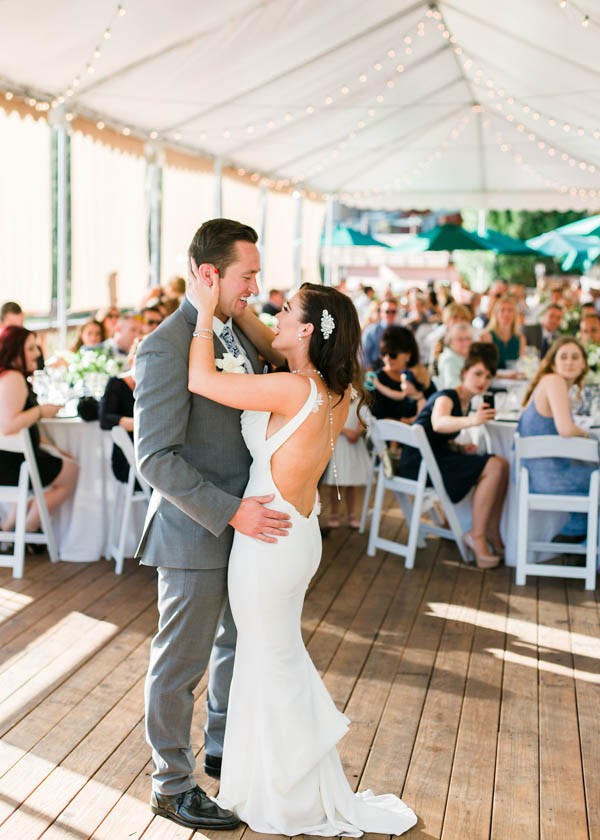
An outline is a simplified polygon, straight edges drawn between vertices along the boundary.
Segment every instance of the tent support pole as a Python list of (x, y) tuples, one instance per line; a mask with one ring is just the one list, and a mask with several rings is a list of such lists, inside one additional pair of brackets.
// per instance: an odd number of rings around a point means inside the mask
[(259, 187), (258, 214), (258, 246), (260, 258), (261, 298), (267, 300), (267, 289), (266, 284), (267, 280), (265, 239), (267, 222), (267, 207), (268, 191), (266, 183), (261, 183)]
[(333, 230), (334, 208), (335, 201), (332, 194), (328, 193), (326, 197), (325, 235), (324, 250), (324, 286), (332, 286), (333, 254), (333, 248), (332, 244), (333, 238)]
[(219, 156), (214, 159), (213, 173), (214, 175), (214, 212), (215, 218), (221, 218), (223, 214), (222, 189), (222, 160)]
[(160, 286), (161, 270), (161, 226), (162, 204), (162, 156), (159, 148), (148, 143), (145, 150), (147, 167), (146, 178), (148, 200), (147, 205), (148, 217), (147, 221), (149, 260), (149, 286)]
[(301, 193), (295, 190), (293, 194), (294, 210), (294, 234), (293, 253), (294, 275), (294, 288), (299, 288), (302, 282), (302, 239), (303, 235), (302, 224), (302, 219), (303, 201)]
[(58, 347), (67, 347), (67, 295), (68, 273), (68, 237), (69, 233), (68, 214), (68, 172), (70, 165), (70, 159), (67, 134), (68, 128), (63, 107), (54, 115), (53, 124), (53, 130), (55, 135), (56, 197), (55, 211), (56, 215), (55, 235), (56, 271), (56, 318), (58, 329)]

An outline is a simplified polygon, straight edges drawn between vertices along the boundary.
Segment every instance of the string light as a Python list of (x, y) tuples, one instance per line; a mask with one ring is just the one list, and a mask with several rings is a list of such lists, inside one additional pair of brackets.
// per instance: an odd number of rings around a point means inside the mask
[[(65, 89), (64, 94), (67, 98), (73, 96), (73, 92), (81, 85), (81, 79), (84, 73), (92, 76), (96, 70), (95, 63), (102, 57), (102, 51), (100, 46), (96, 45), (93, 50), (90, 58), (84, 63), (83, 68), (77, 75), (75, 75), (69, 84)], [(111, 39), (112, 35), (112, 29), (116, 21), (126, 14), (126, 9), (122, 4), (118, 4), (108, 26), (105, 27), (102, 37), (107, 41)]]

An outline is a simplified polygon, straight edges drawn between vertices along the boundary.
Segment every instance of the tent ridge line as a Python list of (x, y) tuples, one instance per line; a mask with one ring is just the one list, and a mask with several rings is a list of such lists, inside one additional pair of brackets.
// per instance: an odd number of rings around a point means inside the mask
[(331, 48), (324, 50), (310, 59), (294, 66), (252, 87), (234, 95), (205, 110), (192, 115), (186, 119), (163, 128), (165, 133), (178, 129), (252, 94), (273, 83), (278, 82), (295, 73), (300, 69), (303, 69), (338, 51), (359, 41), (377, 31), (406, 17), (424, 5), (422, 0), (418, 0), (408, 8), (377, 23)]
[[(496, 26), (492, 28), (488, 22), (481, 18), (455, 6), (452, 2), (448, 2), (444, 0), (444, 6), (472, 21), (479, 24), (485, 28), (492, 29), (493, 32), (500, 33), (505, 36), (508, 40), (519, 42), (536, 52), (544, 54), (572, 67), (575, 67), (597, 78), (600, 77), (600, 73), (593, 70), (587, 65), (572, 60), (553, 51), (532, 42), (527, 39), (507, 31)], [(450, 33), (454, 30), (449, 29)]]

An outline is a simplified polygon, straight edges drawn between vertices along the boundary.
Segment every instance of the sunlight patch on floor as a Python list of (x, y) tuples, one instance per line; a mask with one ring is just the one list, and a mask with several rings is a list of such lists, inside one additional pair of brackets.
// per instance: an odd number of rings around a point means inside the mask
[(33, 598), (24, 594), (12, 591), (4, 588), (0, 588), (0, 622), (8, 619), (27, 606), (33, 601)]
[(569, 679), (574, 679), (600, 685), (600, 675), (583, 671), (579, 669), (570, 668), (556, 663), (548, 662), (542, 659), (538, 660), (535, 656), (531, 657), (500, 649), (490, 648), (486, 651), (497, 658), (509, 663), (532, 668), (565, 677)]
[(502, 635), (507, 634), (535, 646), (540, 645), (548, 647), (550, 642), (553, 649), (568, 653), (578, 653), (600, 660), (600, 639), (594, 637), (524, 620), (508, 618), (504, 616), (463, 606), (438, 602), (430, 602), (428, 615), (448, 620), (461, 621), (479, 627), (496, 631)]

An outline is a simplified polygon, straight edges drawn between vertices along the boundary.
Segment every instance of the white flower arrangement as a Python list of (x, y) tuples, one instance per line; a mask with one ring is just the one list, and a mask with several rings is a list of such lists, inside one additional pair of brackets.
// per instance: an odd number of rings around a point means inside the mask
[(216, 367), (224, 372), (229, 373), (244, 374), (246, 370), (241, 357), (235, 357), (232, 353), (226, 352), (221, 359), (216, 359), (215, 361)]
[(594, 344), (587, 344), (586, 346), (587, 358), (589, 369), (585, 379), (585, 384), (600, 385), (600, 345)]

